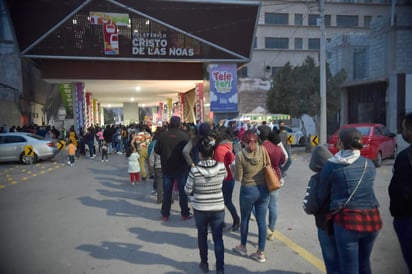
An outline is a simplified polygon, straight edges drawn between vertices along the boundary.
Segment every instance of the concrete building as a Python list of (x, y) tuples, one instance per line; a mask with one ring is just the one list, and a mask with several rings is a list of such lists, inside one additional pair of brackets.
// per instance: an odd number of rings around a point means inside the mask
[[(374, 121), (388, 124), (390, 129), (399, 132), (400, 127), (398, 115), (412, 110), (408, 102), (412, 102), (410, 85), (411, 57), (411, 46), (410, 1), (397, 1), (392, 10), (391, 1), (378, 0), (374, 1), (337, 1), (326, 1), (324, 7), (328, 61), (334, 74), (342, 68), (347, 71), (349, 76), (342, 93), (341, 123), (360, 121)], [(308, 55), (319, 61), (320, 37), (320, 31), (318, 20), (320, 14), (318, 1), (269, 1), (261, 1), (261, 7), (253, 49), (252, 60), (239, 70), (239, 113), (246, 113), (258, 106), (265, 106), (266, 94), (271, 85), (270, 80), (276, 73), (279, 68), (284, 66), (288, 62), (294, 66), (301, 65)], [(360, 80), (367, 82), (375, 82), (383, 81), (385, 87), (379, 96), (385, 99), (382, 105), (366, 105), (361, 103), (361, 96), (374, 100), (371, 94), (355, 91), (356, 84)], [(402, 94), (406, 94), (396, 99), (392, 100), (396, 88), (404, 90)], [(373, 118), (361, 116), (370, 112), (370, 106), (375, 109), (376, 114)], [(401, 77), (399, 81), (389, 82), (388, 79)], [(362, 109), (361, 114), (353, 110), (358, 108)], [(405, 85), (398, 86), (399, 82), (405, 81)], [(391, 22), (391, 18), (397, 17), (396, 22)], [(356, 94), (347, 95), (354, 91)]]

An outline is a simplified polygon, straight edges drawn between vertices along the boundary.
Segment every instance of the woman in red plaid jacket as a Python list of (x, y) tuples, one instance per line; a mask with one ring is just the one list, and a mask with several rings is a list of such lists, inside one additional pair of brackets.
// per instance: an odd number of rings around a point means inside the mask
[(376, 172), (373, 162), (360, 155), (360, 149), (362, 148), (361, 137), (361, 133), (355, 128), (345, 128), (340, 131), (338, 144), (340, 151), (330, 158), (323, 168), (321, 172), (320, 184), (323, 188), (318, 190), (319, 204), (329, 201), (331, 223), (333, 226), (330, 233), (334, 233), (339, 260), (340, 269), (340, 273), (349, 274), (371, 274), (370, 257), (375, 240), (382, 226), (382, 222), (379, 210), (379, 204), (373, 190)]

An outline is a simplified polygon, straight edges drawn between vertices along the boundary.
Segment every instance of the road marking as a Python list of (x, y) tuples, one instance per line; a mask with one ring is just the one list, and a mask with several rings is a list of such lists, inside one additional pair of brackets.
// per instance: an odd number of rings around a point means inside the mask
[(325, 265), (324, 264), (323, 260), (322, 260), (318, 258), (290, 239), (281, 233), (277, 231), (275, 231), (275, 237), (301, 256), (307, 261), (321, 271), (323, 272), (321, 273), (326, 273)]

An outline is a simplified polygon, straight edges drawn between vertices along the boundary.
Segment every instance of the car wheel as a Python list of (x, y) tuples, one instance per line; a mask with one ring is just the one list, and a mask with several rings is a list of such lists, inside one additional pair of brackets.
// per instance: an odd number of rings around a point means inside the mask
[(382, 153), (380, 150), (379, 152), (376, 159), (374, 161), (375, 167), (380, 167), (382, 164)]
[(37, 162), (38, 161), (38, 157), (35, 153), (34, 156), (35, 157), (30, 157), (25, 155), (23, 151), (20, 155), (20, 162), (23, 164), (27, 164), (25, 165), (32, 164), (33, 164)]
[(397, 145), (395, 145), (392, 157), (390, 158), (395, 159), (396, 158), (398, 153), (398, 149)]

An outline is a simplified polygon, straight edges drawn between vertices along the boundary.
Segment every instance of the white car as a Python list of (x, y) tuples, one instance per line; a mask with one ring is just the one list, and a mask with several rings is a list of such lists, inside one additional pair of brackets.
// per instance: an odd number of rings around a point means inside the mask
[[(24, 164), (36, 163), (40, 160), (44, 160), (53, 158), (58, 152), (55, 140), (47, 140), (40, 136), (31, 133), (21, 132), (13, 132), (9, 133), (0, 133), (0, 162), (16, 162), (18, 161)], [(25, 149), (28, 145), (33, 147), (34, 157), (26, 156)]]

